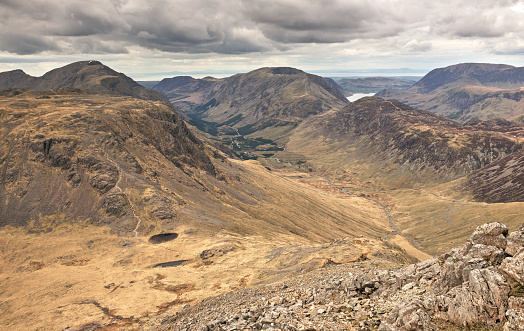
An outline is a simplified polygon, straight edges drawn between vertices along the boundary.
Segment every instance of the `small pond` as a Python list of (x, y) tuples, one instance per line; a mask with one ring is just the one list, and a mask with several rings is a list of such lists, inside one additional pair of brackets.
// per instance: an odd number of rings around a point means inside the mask
[(161, 263), (154, 265), (153, 268), (162, 267), (162, 268), (169, 267), (178, 266), (189, 260), (176, 260), (178, 261), (173, 261)]
[(154, 235), (153, 236), (149, 238), (149, 243), (154, 244), (158, 244), (170, 241), (175, 239), (179, 236), (178, 235), (177, 233), (164, 233), (160, 234)]

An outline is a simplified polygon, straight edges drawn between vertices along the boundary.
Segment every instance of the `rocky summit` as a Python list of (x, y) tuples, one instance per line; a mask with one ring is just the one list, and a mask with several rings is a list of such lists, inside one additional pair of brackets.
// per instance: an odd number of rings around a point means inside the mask
[(524, 330), (524, 224), (516, 231), (508, 234), (508, 228), (500, 223), (489, 223), (478, 227), (465, 245), (432, 259), (397, 269), (385, 269), (364, 267), (365, 261), (346, 266), (327, 263), (319, 270), (266, 286), (250, 288), (207, 299), (174, 315), (166, 314), (143, 326), (141, 330), (382, 330), (459, 330), (461, 326), (474, 330), (490, 330), (496, 328), (507, 330)]

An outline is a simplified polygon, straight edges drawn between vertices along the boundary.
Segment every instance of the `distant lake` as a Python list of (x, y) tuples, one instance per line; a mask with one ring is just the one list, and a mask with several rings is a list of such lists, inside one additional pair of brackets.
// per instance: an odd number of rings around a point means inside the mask
[(373, 96), (376, 94), (374, 93), (356, 93), (351, 96), (347, 97), (347, 99), (351, 102), (353, 102), (361, 98), (366, 97)]

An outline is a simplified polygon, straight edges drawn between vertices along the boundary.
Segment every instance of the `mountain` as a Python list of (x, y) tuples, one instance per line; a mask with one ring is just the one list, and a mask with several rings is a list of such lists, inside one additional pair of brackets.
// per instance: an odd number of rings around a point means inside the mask
[[(426, 111), (418, 110), (396, 101), (372, 97), (368, 97), (356, 101), (339, 110), (317, 117), (312, 117), (295, 130), (286, 146), (286, 150), (305, 155), (317, 155), (333, 151), (356, 169), (365, 169), (366, 173), (375, 173), (371, 177), (380, 176), (383, 183), (389, 179), (400, 185), (408, 185), (429, 181), (447, 181), (461, 177), (470, 173), (521, 149), (524, 144), (513, 136), (524, 137), (524, 128), (508, 122), (487, 125), (483, 122), (472, 123), (467, 126), (462, 126), (453, 121)], [(316, 142), (324, 142), (321, 148)]]
[(448, 89), (459, 86), (468, 85), (494, 87), (506, 89), (517, 88), (524, 85), (524, 67), (518, 68), (513, 66), (501, 64), (471, 63), (463, 63), (442, 68), (438, 68), (431, 71), (409, 89), (410, 92), (427, 93), (439, 89)]
[(186, 102), (186, 107), (182, 106), (188, 116), (197, 121), (203, 121), (217, 129), (228, 131), (237, 130), (243, 134), (248, 134), (268, 128), (282, 127), (293, 128), (306, 117), (342, 107), (349, 103), (342, 93), (320, 76), (312, 75), (293, 68), (281, 67), (279, 68), (263, 68), (244, 74), (239, 74), (223, 79), (206, 78), (197, 80), (190, 77), (177, 77), (165, 80), (152, 88), (172, 97), (169, 98), (176, 106)]
[(185, 305), (256, 283), (262, 283), (321, 267), (331, 256), (340, 257), (341, 261), (355, 261), (376, 254), (380, 263), (402, 263), (413, 259), (401, 249), (382, 240), (391, 230), (386, 214), (380, 206), (363, 198), (334, 193), (328, 188), (317, 188), (287, 178), (255, 162), (231, 159), (192, 133), (170, 105), (165, 102), (62, 88), (45, 91), (10, 89), (0, 91), (0, 238), (0, 261), (2, 291), (0, 324), (10, 329), (65, 329), (92, 323), (115, 321), (132, 324), (168, 311), (179, 310)]
[(479, 119), (483, 120), (496, 118), (513, 119), (524, 114), (524, 106), (521, 87), (524, 87), (524, 67), (516, 67), (508, 65), (498, 64), (466, 63), (435, 69), (430, 72), (410, 88), (404, 91), (387, 89), (376, 95), (388, 99), (396, 99), (415, 107), (448, 116), (463, 123), (473, 119)]
[(407, 89), (414, 85), (416, 81), (412, 80), (396, 78), (392, 77), (367, 77), (363, 78), (344, 78), (336, 80), (336, 83), (347, 93), (376, 93), (381, 91), (385, 89), (397, 89), (402, 90)]
[[(57, 217), (67, 221), (75, 220), (106, 224), (123, 233), (131, 233), (135, 227), (131, 223), (137, 213), (144, 215), (134, 204), (139, 203), (142, 192), (133, 198), (127, 194), (121, 180), (125, 177), (129, 185), (154, 187), (156, 182), (169, 175), (158, 168), (161, 164), (171, 170), (172, 175), (190, 179), (189, 173), (201, 171), (213, 178), (221, 176), (212, 160), (213, 152), (191, 133), (172, 107), (164, 103), (104, 94), (96, 94), (74, 90), (36, 91), (9, 89), (1, 92), (2, 113), (0, 126), (2, 130), (1, 161), (0, 166), (2, 170), (0, 193), (0, 226), (10, 225), (25, 226), (46, 217)], [(147, 199), (146, 208), (151, 208), (148, 218), (155, 220), (173, 218), (177, 207), (183, 200), (180, 196), (150, 189), (149, 193), (153, 198)], [(154, 159), (158, 165), (150, 163)]]
[(28, 75), (21, 70), (17, 70), (0, 73), (0, 89), (17, 88), (37, 90), (46, 90), (62, 88), (75, 88), (100, 93), (115, 95), (125, 95), (148, 100), (167, 101), (166, 97), (155, 91), (146, 88), (137, 83), (130, 78), (123, 74), (119, 73), (97, 61), (79, 61), (50, 71), (40, 77), (35, 77)]

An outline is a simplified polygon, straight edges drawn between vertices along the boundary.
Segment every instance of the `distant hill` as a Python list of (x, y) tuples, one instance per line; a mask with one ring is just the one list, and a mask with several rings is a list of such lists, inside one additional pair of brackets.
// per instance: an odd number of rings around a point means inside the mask
[(125, 75), (117, 72), (97, 61), (79, 61), (50, 71), (40, 77), (35, 77), (28, 75), (21, 70), (17, 70), (0, 73), (0, 89), (17, 88), (37, 90), (46, 90), (62, 88), (75, 88), (100, 93), (115, 95), (122, 95), (131, 96), (147, 100), (168, 101), (167, 98), (160, 93), (144, 87)]
[(464, 63), (433, 70), (410, 88), (404, 91), (390, 89), (379, 92), (377, 96), (388, 99), (396, 99), (418, 108), (444, 115), (462, 122), (474, 119), (486, 120), (496, 118), (513, 119), (524, 114), (524, 102), (522, 98), (523, 93), (521, 88), (524, 87), (524, 67), (517, 67), (501, 64)]
[(239, 74), (223, 79), (208, 78), (196, 79), (189, 77), (177, 77), (169, 79), (165, 79), (152, 88), (170, 97), (171, 102), (180, 107), (195, 121), (203, 121), (217, 130), (237, 130), (243, 134), (249, 134), (270, 127), (294, 127), (306, 117), (342, 107), (348, 103), (344, 95), (334, 86), (320, 76), (309, 74), (297, 69), (284, 67), (277, 68), (263, 68), (243, 74)]
[(337, 85), (344, 90), (346, 94), (353, 93), (376, 93), (381, 91), (385, 89), (395, 89), (402, 90), (410, 88), (410, 87), (417, 82), (413, 80), (395, 78), (391, 77), (366, 77), (362, 78), (343, 78), (335, 81)]
[(151, 88), (159, 83), (161, 81), (138, 81), (136, 82), (143, 86), (147, 88)]
[[(509, 122), (494, 123), (478, 122), (466, 126), (462, 126), (453, 121), (426, 111), (418, 110), (397, 101), (389, 101), (374, 97), (368, 97), (356, 101), (341, 109), (322, 116), (312, 117), (306, 121), (293, 132), (286, 147), (286, 151), (304, 155), (310, 155), (316, 159), (311, 161), (328, 171), (340, 172), (341, 163), (354, 171), (361, 171), (371, 178), (380, 177), (381, 183), (389, 182), (399, 186), (430, 181), (447, 181), (459, 178), (522, 149), (523, 145), (512, 137), (517, 136), (524, 137), (524, 128)], [(337, 160), (337, 166), (321, 162), (322, 157), (329, 160)]]

